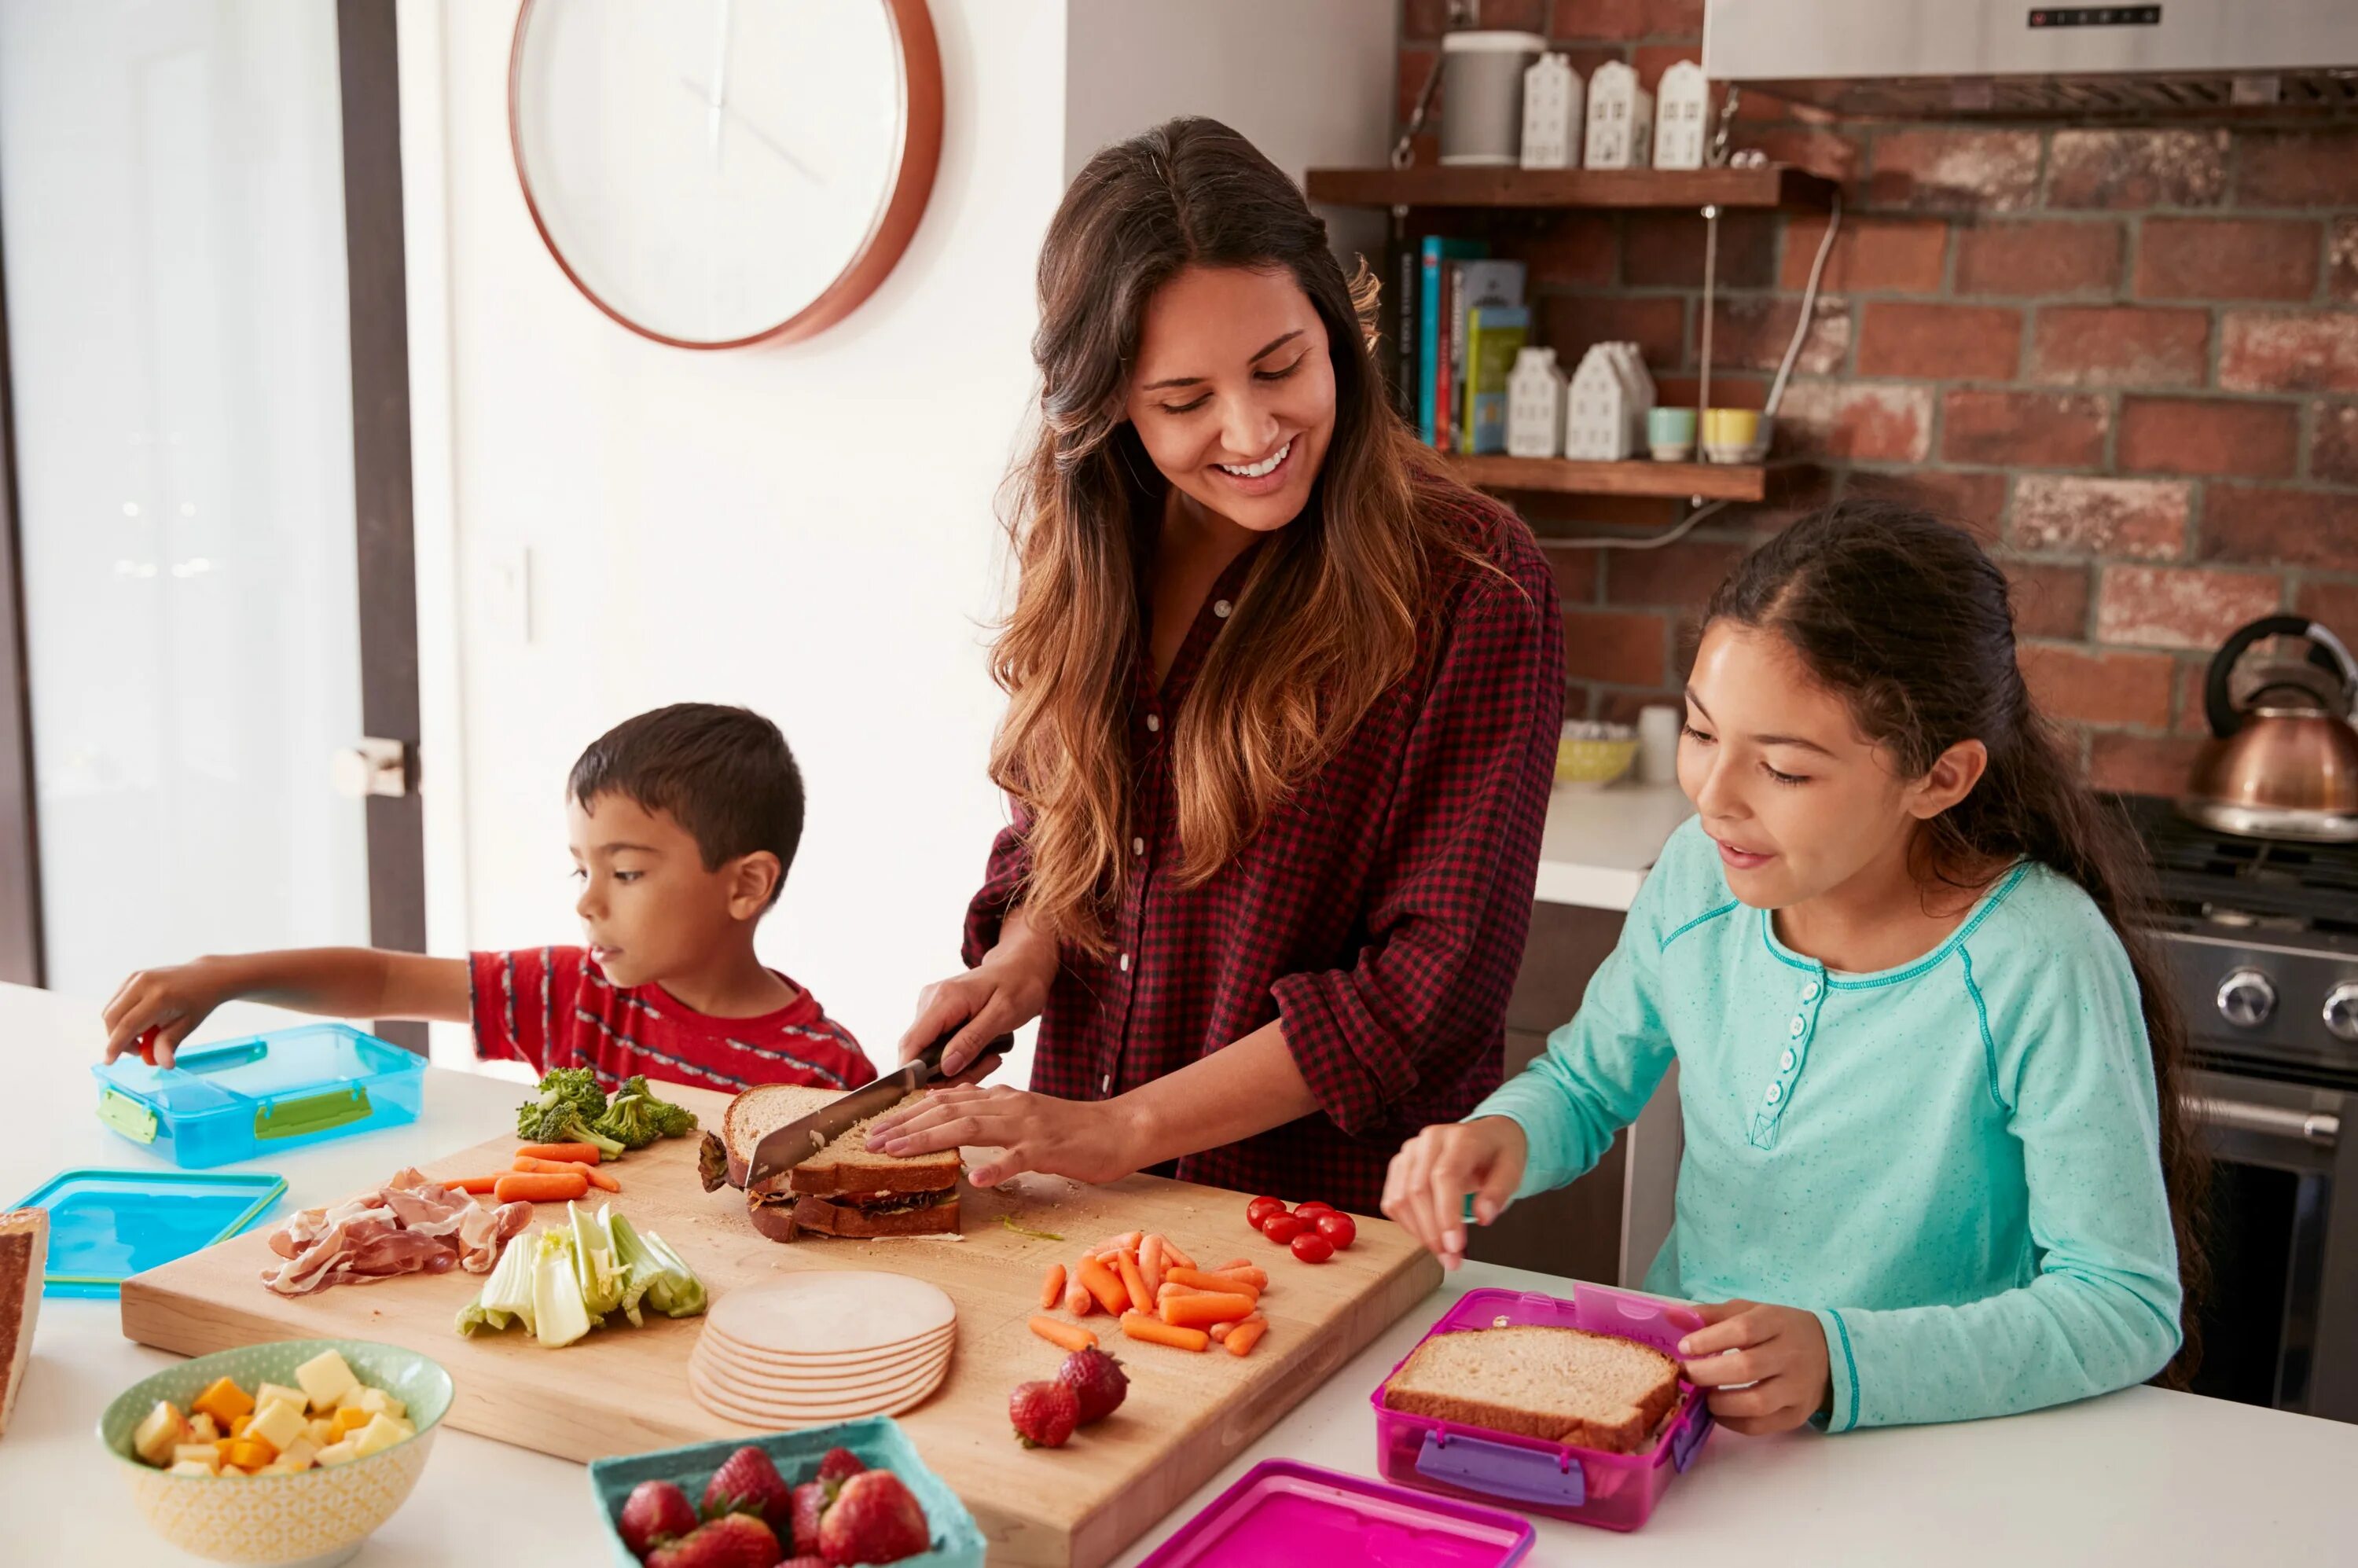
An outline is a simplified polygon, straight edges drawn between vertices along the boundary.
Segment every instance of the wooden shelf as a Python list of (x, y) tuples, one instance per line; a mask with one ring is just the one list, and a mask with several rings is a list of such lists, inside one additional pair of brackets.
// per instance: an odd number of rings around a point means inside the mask
[(1455, 456), (1449, 460), (1465, 481), (1484, 489), (1619, 496), (1758, 502), (1768, 497), (1768, 471), (1765, 466), (1691, 462), (1674, 463), (1646, 460), (1602, 461), (1483, 456)]
[(1826, 207), (1835, 189), (1834, 181), (1787, 164), (1696, 170), (1526, 170), (1519, 168), (1415, 166), (1406, 169), (1375, 168), (1311, 169), (1305, 185), (1310, 200), (1346, 206), (1455, 208), (1540, 208), (1660, 209)]

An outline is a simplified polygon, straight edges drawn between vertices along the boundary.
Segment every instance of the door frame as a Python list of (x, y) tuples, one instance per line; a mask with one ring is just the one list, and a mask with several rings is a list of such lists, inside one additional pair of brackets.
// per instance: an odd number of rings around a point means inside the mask
[[(423, 813), (416, 784), (420, 721), (395, 0), (338, 0), (337, 17), (348, 294), (362, 733), (401, 742), (409, 787), (400, 796), (371, 795), (365, 800), (371, 942), (376, 946), (423, 952), (426, 941)], [(20, 511), (6, 324), (5, 254), (0, 254), (0, 980), (37, 986), (45, 982), (37, 806), (20, 550)], [(378, 1033), (421, 1054), (427, 1046), (423, 1023), (379, 1022)]]

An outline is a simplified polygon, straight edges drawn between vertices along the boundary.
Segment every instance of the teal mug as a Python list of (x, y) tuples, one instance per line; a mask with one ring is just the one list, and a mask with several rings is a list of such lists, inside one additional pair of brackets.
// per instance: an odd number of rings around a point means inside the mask
[(1694, 451), (1697, 430), (1697, 414), (1693, 408), (1657, 406), (1647, 413), (1647, 434), (1650, 451), (1656, 460), (1675, 462), (1691, 460)]

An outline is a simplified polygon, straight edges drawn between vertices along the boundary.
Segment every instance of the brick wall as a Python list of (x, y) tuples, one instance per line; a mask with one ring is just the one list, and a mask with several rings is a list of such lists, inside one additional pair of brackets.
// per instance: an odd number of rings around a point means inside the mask
[[(1695, 608), (1747, 544), (1812, 504), (1843, 494), (1893, 494), (1920, 500), (1978, 532), (2016, 580), (2025, 672), (2042, 704), (2074, 728), (2092, 777), (2111, 787), (2174, 792), (2202, 732), (2200, 677), (2208, 651), (2239, 623), (2281, 608), (2309, 613), (2358, 640), (2358, 124), (2300, 121), (2240, 128), (1840, 123), (1748, 94), (1734, 142), (1843, 179), (1845, 214), (1780, 421), (1779, 449), (1814, 460), (1807, 477), (1777, 505), (1725, 514), (1658, 552), (1552, 549), (1566, 608), (1570, 713), (1617, 718), (1675, 688)], [(1492, 216), (1496, 250), (1530, 260), (1538, 330), (1567, 363), (1601, 338), (1637, 340), (1670, 400), (1693, 400), (1701, 328), (1702, 221), (1685, 213)], [(1794, 325), (1823, 215), (1738, 213), (1722, 219), (1713, 402), (1758, 406)], [(1584, 73), (1606, 58), (1630, 59), (1650, 84), (1671, 60), (1698, 56), (1703, 0), (1484, 0), (1482, 25), (1547, 31)], [(1542, 535), (1590, 535), (1665, 519), (1660, 504), (1515, 496)], [(1406, 0), (1399, 74), (1403, 120), (1433, 58), (1444, 5)]]

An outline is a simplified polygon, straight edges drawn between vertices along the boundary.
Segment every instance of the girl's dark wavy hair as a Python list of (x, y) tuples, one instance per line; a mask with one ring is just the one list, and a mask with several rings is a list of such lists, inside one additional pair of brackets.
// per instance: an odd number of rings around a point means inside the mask
[(1988, 749), (1988, 769), (1965, 799), (1921, 826), (1911, 853), (1923, 883), (1977, 892), (2017, 860), (2037, 860), (2082, 886), (2125, 947), (2136, 982), (2158, 1095), (2160, 1161), (2175, 1233), (2181, 1285), (2181, 1346), (2162, 1380), (2181, 1387), (2201, 1360), (2200, 1310), (2209, 1281), (2203, 1230), (2209, 1165), (2183, 1102), (2188, 1031), (2161, 948), (2150, 934), (2155, 898), (2147, 859), (2125, 814), (2096, 796), (2083, 781), (2055, 728), (2035, 707), (2019, 671), (2007, 579), (1968, 534), (1896, 502), (1845, 502), (1806, 517), (1746, 557), (1714, 592), (1706, 618), (1773, 633), (1788, 642), (1820, 685), (1846, 700), (1864, 736), (1892, 752), (1904, 777), (1920, 777), (1950, 746), (1976, 738)]

